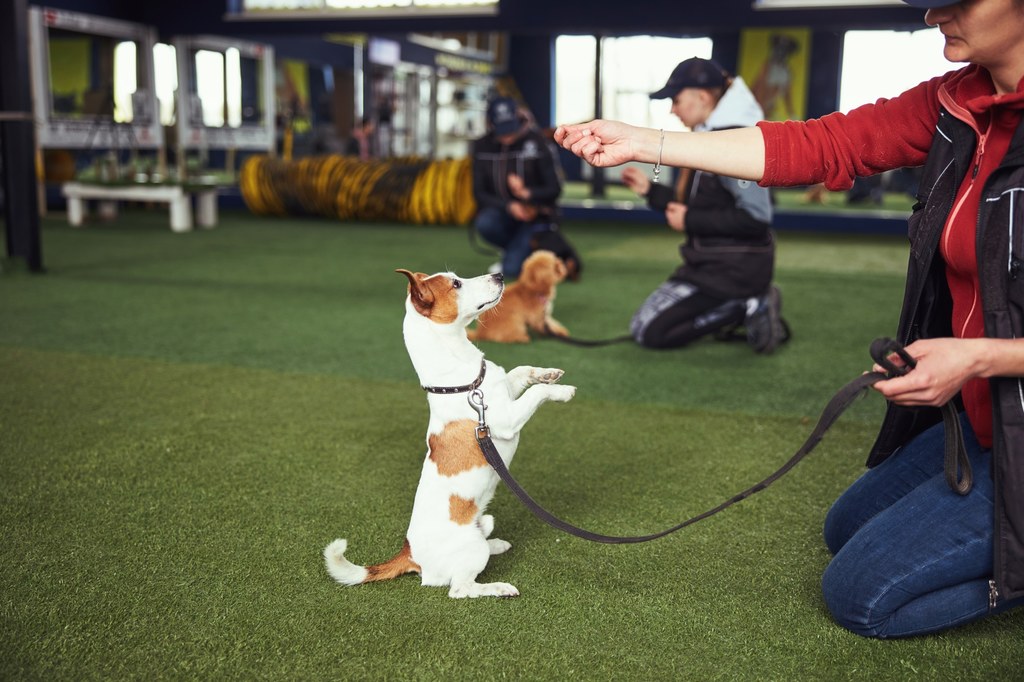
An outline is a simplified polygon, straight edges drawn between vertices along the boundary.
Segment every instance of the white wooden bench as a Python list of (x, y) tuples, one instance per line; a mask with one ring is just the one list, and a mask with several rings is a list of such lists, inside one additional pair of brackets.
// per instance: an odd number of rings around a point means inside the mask
[(213, 228), (217, 222), (217, 187), (192, 187), (177, 185), (106, 185), (77, 182), (63, 184), (62, 193), (66, 197), (68, 221), (73, 227), (81, 227), (87, 214), (85, 200), (94, 199), (100, 201), (99, 213), (109, 219), (117, 216), (117, 201), (161, 202), (169, 204), (171, 230), (175, 232), (187, 232), (193, 228), (191, 196), (196, 195), (196, 222), (203, 228)]

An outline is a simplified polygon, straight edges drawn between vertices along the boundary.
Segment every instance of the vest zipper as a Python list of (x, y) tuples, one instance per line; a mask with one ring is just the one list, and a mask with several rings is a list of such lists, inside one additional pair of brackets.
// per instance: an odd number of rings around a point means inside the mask
[[(942, 250), (948, 252), (952, 226), (958, 218), (959, 211), (973, 189), (974, 183), (979, 171), (983, 156), (987, 133), (983, 133), (972, 125), (978, 137), (978, 142), (974, 156), (970, 182), (968, 187), (954, 207), (947, 219), (946, 227), (943, 232), (942, 241)], [(974, 292), (974, 299), (971, 310), (968, 314), (960, 333), (962, 337), (973, 315), (981, 296), (980, 285), (981, 272), (979, 267), (979, 289)], [(980, 225), (980, 219), (984, 201), (984, 187), (982, 187), (982, 195), (979, 199), (978, 206), (978, 214), (975, 219), (975, 241), (979, 239), (982, 229)]]
[(987, 134), (979, 134), (978, 145), (975, 156), (975, 161), (972, 173), (972, 180), (977, 177), (977, 175), (980, 169), (980, 165), (984, 152), (984, 150)]
[[(986, 138), (986, 134), (982, 133), (975, 128), (976, 133), (978, 136), (978, 142), (973, 161), (970, 184), (953, 208), (951, 213), (947, 218), (947, 227), (956, 221), (960, 208), (965, 201), (972, 190), (974, 182), (980, 169), (981, 161), (984, 153), (984, 149)], [(950, 236), (950, 230), (945, 228), (942, 240), (944, 250), (948, 250), (948, 244)], [(979, 217), (982, 202), (979, 199)]]
[(994, 579), (989, 579), (989, 600), (988, 604), (989, 608), (989, 612), (995, 609), (998, 601), (999, 595), (997, 587)]
[(1018, 231), (1018, 227), (1015, 223), (1014, 208), (1014, 204), (1017, 197), (1015, 191), (1011, 191), (1008, 196), (1009, 206), (1009, 244), (1008, 273), (1011, 280), (1017, 280), (1021, 273), (1022, 267), (1024, 267), (1024, 235)]

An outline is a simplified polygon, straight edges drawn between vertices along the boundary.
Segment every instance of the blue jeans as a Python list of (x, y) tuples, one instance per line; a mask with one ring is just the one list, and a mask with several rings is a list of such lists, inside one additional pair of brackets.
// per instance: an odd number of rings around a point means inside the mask
[(485, 240), (503, 251), (502, 264), (502, 273), (507, 277), (514, 278), (519, 276), (523, 262), (531, 254), (530, 240), (533, 233), (534, 225), (516, 220), (503, 209), (491, 207), (480, 208), (474, 220), (474, 227)]
[[(825, 518), (824, 541), (834, 556), (823, 576), (824, 600), (837, 623), (859, 635), (882, 638), (911, 636), (929, 633), (977, 620), (989, 614), (989, 582), (993, 574), (993, 484), (991, 472), (991, 451), (980, 447), (966, 418), (961, 416), (966, 446), (974, 473), (974, 488), (964, 497), (949, 489), (943, 473), (944, 429), (941, 423), (924, 432), (851, 485), (835, 503)], [(992, 612), (1004, 611), (1024, 601), (1002, 602)]]

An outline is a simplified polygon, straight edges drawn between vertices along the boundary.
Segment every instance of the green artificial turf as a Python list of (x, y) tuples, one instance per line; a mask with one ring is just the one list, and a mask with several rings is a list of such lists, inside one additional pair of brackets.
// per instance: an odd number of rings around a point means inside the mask
[[(344, 589), (326, 577), (319, 552), (335, 537), (347, 537), (352, 561), (373, 564), (400, 548), (425, 447), (426, 403), (400, 338), (405, 282), (394, 268), (481, 274), (493, 259), (471, 250), (463, 228), (266, 219), (226, 211), (215, 230), (173, 235), (161, 212), (127, 212), (117, 221), (71, 230), (57, 216), (44, 221), (44, 276), (8, 264), (0, 279), (0, 516), (4, 545), (1, 679), (539, 679), (772, 679), (1020, 679), (1024, 613), (1013, 612), (935, 636), (884, 642), (859, 638), (831, 623), (818, 586), (828, 556), (819, 535), (830, 502), (859, 474), (884, 405), (874, 394), (857, 403), (806, 461), (768, 490), (676, 535), (638, 546), (597, 546), (543, 526), (504, 489), (489, 508), (513, 550), (492, 560), (481, 579), (511, 582), (522, 591), (518, 599), (449, 600), (445, 589), (420, 587), (415, 577)], [(512, 471), (536, 498), (570, 521), (604, 533), (651, 533), (716, 504), (773, 472), (802, 442), (831, 393), (871, 365), (866, 349), (874, 337), (894, 333), (906, 255), (903, 239), (782, 234), (776, 272), (794, 339), (773, 356), (755, 356), (744, 344), (702, 341), (687, 349), (652, 353), (629, 344), (583, 349), (545, 340), (522, 346), (482, 345), (489, 358), (508, 368), (521, 364), (561, 367), (579, 391), (571, 403), (544, 405), (525, 430)], [(579, 337), (600, 338), (624, 334), (634, 307), (675, 267), (677, 235), (659, 226), (568, 223), (565, 228), (586, 262), (581, 282), (560, 286), (555, 315)]]

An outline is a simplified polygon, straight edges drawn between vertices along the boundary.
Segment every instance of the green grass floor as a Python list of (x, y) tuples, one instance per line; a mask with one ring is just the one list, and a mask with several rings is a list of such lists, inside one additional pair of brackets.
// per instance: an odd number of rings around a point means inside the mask
[[(810, 457), (775, 486), (704, 522), (660, 541), (634, 546), (597, 546), (544, 526), (503, 489), (490, 508), (513, 551), (493, 559), (481, 579), (513, 582), (523, 595), (515, 600), (449, 600), (444, 589), (420, 587), (415, 577), (347, 589), (328, 579), (319, 553), (335, 537), (348, 537), (350, 559), (366, 564), (389, 558), (401, 545), (422, 458), (428, 410), (400, 337), (405, 281), (394, 268), (479, 274), (493, 260), (470, 249), (464, 228), (267, 219), (227, 211), (215, 230), (173, 235), (162, 210), (72, 230), (56, 215), (43, 223), (46, 275), (33, 275), (8, 262), (0, 278), (0, 525), (3, 531), (0, 679), (410, 679), (649, 680), (1020, 679), (1024, 613), (1013, 612), (936, 636), (885, 642), (858, 638), (831, 623), (818, 584), (829, 558), (819, 533), (830, 502), (860, 473), (884, 404), (873, 394), (856, 404)], [(522, 346), (482, 345), (489, 358), (508, 368), (521, 364), (562, 367), (579, 392), (571, 403), (545, 405), (525, 430), (513, 471), (536, 498), (570, 521), (604, 533), (650, 533), (714, 505), (776, 470), (802, 442), (831, 393), (871, 365), (866, 349), (873, 338), (894, 333), (906, 255), (904, 240), (785, 234), (779, 236), (777, 276), (794, 339), (773, 356), (755, 356), (744, 344), (704, 341), (682, 350), (652, 353), (629, 344), (582, 349), (544, 340)], [(555, 315), (581, 338), (622, 335), (634, 308), (675, 267), (677, 235), (657, 225), (569, 223), (565, 228), (586, 261), (582, 281), (560, 287)]]

